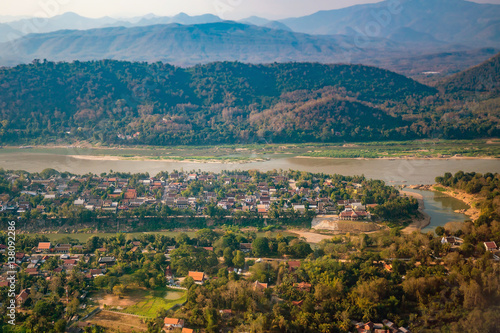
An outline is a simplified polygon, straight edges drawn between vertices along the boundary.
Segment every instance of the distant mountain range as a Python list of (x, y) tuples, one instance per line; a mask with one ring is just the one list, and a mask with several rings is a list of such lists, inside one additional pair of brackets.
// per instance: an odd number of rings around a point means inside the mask
[[(43, 34), (31, 34), (13, 42), (5, 43), (0, 49), (0, 63), (4, 65), (13, 65), (24, 62), (29, 62), (36, 58), (56, 61), (91, 60), (109, 59), (143, 61), (151, 62), (160, 61), (182, 66), (219, 61), (238, 61), (250, 63), (261, 63), (303, 61), (312, 61), (326, 63), (353, 62), (366, 60), (370, 55), (357, 47), (349, 37), (339, 35), (335, 36), (316, 36), (243, 24), (229, 21), (224, 22), (190, 25), (173, 24), (126, 28), (119, 27), (85, 30), (64, 30)], [(397, 50), (397, 44), (386, 40), (381, 40), (372, 50)]]
[(478, 47), (493, 46), (498, 46), (500, 42), (500, 5), (490, 4), (482, 4), (461, 0), (404, 0), (396, 1), (390, 0), (378, 3), (353, 6), (337, 10), (321, 11), (305, 17), (285, 19), (281, 21), (294, 31), (312, 34), (323, 34), (327, 35), (340, 34), (359, 36), (361, 40), (369, 41), (371, 36), (405, 42), (412, 42), (459, 44)]
[[(10, 21), (6, 18), (6, 22), (0, 25), (0, 30), (4, 25), (4, 29), (10, 28), (15, 34), (8, 35), (4, 34), (0, 35), (0, 42), (12, 40), (31, 33), (46, 33), (61, 30), (83, 30), (114, 27), (135, 27), (165, 24), (174, 24), (189, 25), (222, 22), (222, 19), (212, 14), (207, 14), (196, 16), (192, 16), (182, 13), (170, 17), (162, 16), (158, 16), (151, 14), (140, 17), (135, 17), (127, 19), (117, 19), (109, 17), (97, 18), (91, 18), (83, 17), (75, 13), (68, 12), (47, 19), (43, 18), (25, 18), (17, 20), (10, 19)], [(253, 16), (239, 22), (248, 24), (276, 29), (281, 29), (290, 31), (292, 30), (282, 23)]]
[(372, 4), (358, 5), (336, 10), (318, 12), (312, 15), (275, 21), (253, 16), (236, 22), (225, 21), (212, 14), (192, 16), (183, 13), (170, 17), (150, 15), (126, 19), (106, 17), (96, 19), (83, 17), (73, 13), (67, 13), (47, 19), (21, 19), (5, 18), (0, 27), (0, 65), (9, 66), (29, 62), (36, 58), (57, 61), (111, 59), (135, 61), (162, 61), (183, 66), (226, 60), (259, 63), (295, 61), (312, 61), (324, 63), (360, 63), (379, 66), (408, 75), (417, 76), (424, 72), (454, 73), (489, 58), (500, 49), (500, 5), (480, 4), (462, 0), (390, 0)]

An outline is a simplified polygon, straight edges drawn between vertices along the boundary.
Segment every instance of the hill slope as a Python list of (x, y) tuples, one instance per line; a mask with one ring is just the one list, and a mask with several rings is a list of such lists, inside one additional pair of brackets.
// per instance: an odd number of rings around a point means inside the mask
[[(265, 138), (275, 142), (329, 141), (365, 139), (387, 139), (406, 136), (401, 132), (411, 124), (394, 115), (405, 111), (408, 101), (417, 100), (436, 94), (435, 90), (405, 77), (382, 69), (357, 65), (326, 65), (306, 63), (255, 65), (236, 63), (215, 63), (184, 69), (160, 63), (153, 64), (112, 61), (57, 63), (46, 62), (0, 69), (0, 86), (1, 142), (44, 142), (58, 138), (91, 140), (110, 143), (127, 142), (165, 145), (252, 142)], [(134, 139), (124, 136), (139, 133)]]
[(500, 53), (484, 62), (465, 71), (461, 72), (446, 79), (438, 85), (443, 89), (448, 93), (468, 93), (485, 94), (489, 97), (493, 97), (500, 96)]

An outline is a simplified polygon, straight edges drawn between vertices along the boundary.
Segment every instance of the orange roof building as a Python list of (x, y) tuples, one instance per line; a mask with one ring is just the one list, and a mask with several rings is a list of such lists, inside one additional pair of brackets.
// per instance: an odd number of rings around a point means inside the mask
[(164, 319), (164, 323), (165, 327), (170, 328), (182, 328), (184, 325), (184, 320), (175, 318), (171, 318), (165, 317)]
[(49, 251), (51, 247), (51, 243), (49, 242), (39, 242), (38, 247), (38, 251)]
[(296, 270), (300, 267), (301, 263), (300, 261), (289, 261), (287, 262), (289, 267), (289, 272), (292, 272)]
[(124, 195), (124, 199), (136, 199), (137, 197), (137, 191), (134, 189), (127, 189), (127, 190)]
[(27, 299), (28, 299), (29, 295), (29, 290), (25, 289), (24, 288), (16, 298), (16, 303), (17, 301), (18, 306), (22, 306)]
[(253, 286), (253, 290), (261, 290), (266, 289), (268, 288), (268, 284), (266, 283), (260, 283), (259, 281), (255, 281)]
[(203, 283), (205, 279), (205, 275), (204, 272), (199, 272), (189, 271), (188, 276), (193, 278), (194, 282), (200, 284), (198, 283)]

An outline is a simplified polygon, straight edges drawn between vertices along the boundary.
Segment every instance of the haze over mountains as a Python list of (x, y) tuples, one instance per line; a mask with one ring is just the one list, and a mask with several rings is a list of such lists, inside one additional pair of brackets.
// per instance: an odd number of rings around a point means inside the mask
[(488, 46), (497, 46), (500, 41), (500, 5), (488, 4), (481, 4), (460, 0), (407, 0), (403, 1), (384, 1), (379, 3), (354, 6), (337, 10), (321, 11), (309, 16), (281, 20), (294, 31), (312, 34), (335, 34), (376, 36), (402, 42), (450, 43), (481, 47)]
[[(461, 0), (400, 0), (353, 6), (337, 10), (321, 11), (310, 16), (273, 21), (257, 17), (250, 17), (239, 22), (225, 21), (214, 15), (190, 16), (182, 13), (172, 17), (160, 17), (152, 15), (127, 19), (118, 19), (107, 17), (96, 19), (82, 17), (73, 13), (67, 13), (44, 20), (38, 19), (23, 19), (0, 24), (0, 65), (8, 66), (30, 62), (35, 58), (62, 61), (111, 59), (149, 62), (162, 61), (183, 66), (226, 60), (253, 63), (263, 63), (293, 61), (312, 61), (324, 63), (359, 63), (375, 65), (410, 75), (432, 71), (447, 73), (459, 71), (489, 58), (500, 49), (500, 5), (479, 4)], [(454, 59), (452, 67), (446, 59)]]

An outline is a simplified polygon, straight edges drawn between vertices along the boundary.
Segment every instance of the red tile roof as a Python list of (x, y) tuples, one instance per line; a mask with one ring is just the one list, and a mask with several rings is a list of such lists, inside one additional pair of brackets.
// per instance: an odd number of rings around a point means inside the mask
[(493, 241), (489, 242), (484, 242), (484, 246), (485, 245), (487, 249), (492, 250), (498, 249), (497, 248), (496, 243)]
[(23, 289), (17, 297), (16, 300), (20, 301), (24, 303), (27, 299), (29, 297), (29, 293), (28, 293), (25, 288), (24, 291)]
[(189, 271), (189, 272), (188, 276), (193, 278), (195, 282), (196, 281), (199, 282), (203, 281), (204, 277), (204, 272), (197, 272)]
[(167, 325), (179, 325), (183, 326), (184, 322), (182, 319), (172, 318), (165, 317), (164, 320), (164, 324)]
[(259, 290), (263, 289), (267, 289), (268, 288), (268, 284), (266, 283), (260, 283), (259, 281), (255, 281), (254, 284), (253, 290), (254, 288), (254, 290), (259, 289)]
[(39, 250), (49, 250), (51, 246), (51, 243), (49, 242), (39, 242), (38, 247)]

